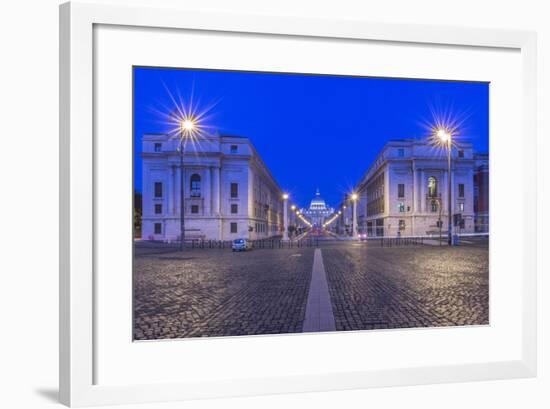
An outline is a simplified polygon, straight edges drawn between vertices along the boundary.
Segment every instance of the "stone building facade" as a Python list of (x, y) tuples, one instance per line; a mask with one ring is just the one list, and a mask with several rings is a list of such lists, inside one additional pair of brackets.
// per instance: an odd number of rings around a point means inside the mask
[[(232, 240), (238, 238), (259, 239), (282, 235), (283, 225), (283, 210), (282, 191), (250, 141), (244, 137), (214, 135), (201, 137), (185, 145), (183, 163), (185, 239), (194, 239)], [(142, 239), (172, 241), (180, 239), (180, 189), (182, 170), (180, 166), (179, 141), (162, 134), (145, 134), (142, 139), (142, 188), (143, 200)]]
[[(445, 149), (433, 147), (424, 141), (412, 140), (395, 140), (387, 143), (355, 188), (357, 195), (357, 224), (359, 233), (365, 233), (369, 236), (422, 236), (439, 234), (439, 220), (444, 235), (448, 227), (448, 175), (447, 154)], [(478, 230), (477, 224), (488, 231), (488, 201), (484, 201), (486, 191), (488, 194), (488, 167), (483, 161), (489, 157), (476, 155), (471, 144), (462, 143), (452, 148), (452, 188), (451, 192), (452, 222), (456, 233), (472, 233)], [(345, 198), (342, 204), (346, 209), (340, 219), (344, 222), (350, 219), (353, 204), (349, 198)], [(487, 181), (487, 189), (478, 187), (480, 181)], [(483, 217), (481, 210), (486, 212)]]

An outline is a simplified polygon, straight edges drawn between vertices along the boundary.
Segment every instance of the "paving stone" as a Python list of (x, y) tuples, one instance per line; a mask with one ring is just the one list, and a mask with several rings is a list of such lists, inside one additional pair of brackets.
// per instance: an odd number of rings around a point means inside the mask
[(183, 254), (176, 251), (136, 251), (134, 266), (134, 339), (141, 340), (211, 336), (228, 336), (301, 332), (313, 262), (313, 248), (294, 249), (258, 249), (248, 252), (234, 253), (229, 250), (205, 249), (187, 249)]
[(357, 330), (387, 328), (406, 328), (424, 326), (482, 325), (489, 324), (488, 248), (486, 240), (473, 246), (446, 247), (428, 246), (404, 247), (381, 247), (375, 244), (365, 243), (361, 246), (326, 245), (323, 249), (323, 256), (335, 318), (337, 330)]

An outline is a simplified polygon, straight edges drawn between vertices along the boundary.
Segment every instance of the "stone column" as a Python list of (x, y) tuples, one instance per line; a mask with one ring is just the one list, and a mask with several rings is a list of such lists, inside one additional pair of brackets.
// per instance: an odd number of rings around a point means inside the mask
[(167, 170), (166, 182), (167, 186), (166, 191), (165, 207), (163, 210), (164, 214), (168, 215), (172, 214), (173, 204), (174, 191), (173, 176), (173, 168), (170, 164)]
[(416, 214), (418, 209), (418, 190), (417, 175), (417, 171), (415, 165), (413, 164), (412, 172), (413, 184), (412, 194), (413, 208), (413, 214)]
[(418, 182), (420, 186), (420, 198), (419, 196), (420, 204), (420, 213), (425, 213), (426, 211), (426, 182), (424, 176), (424, 171), (422, 168), (420, 171), (419, 179), (420, 178), (419, 182)]
[(220, 215), (220, 190), (221, 192), (220, 185), (220, 167), (211, 167), (212, 175), (212, 213), (215, 215)]
[(177, 212), (177, 200), (178, 190), (177, 185), (178, 187), (177, 176), (177, 168), (173, 164), (171, 168), (171, 172), (170, 176), (172, 180), (172, 185), (173, 187), (171, 201), (171, 214), (176, 216)]
[[(183, 187), (184, 193), (186, 189), (186, 184), (187, 182), (185, 178), (185, 169), (178, 166), (178, 172), (176, 172), (177, 176), (176, 184), (177, 188), (174, 190), (177, 192), (176, 199), (176, 213), (180, 218), (181, 216), (181, 179), (183, 176)], [(185, 209), (184, 212), (185, 214)], [(185, 193), (184, 194), (185, 197)]]
[(211, 194), (212, 190), (211, 181), (211, 176), (210, 167), (206, 167), (203, 172), (204, 180), (204, 184), (201, 189), (203, 193), (203, 215), (207, 216), (211, 215)]

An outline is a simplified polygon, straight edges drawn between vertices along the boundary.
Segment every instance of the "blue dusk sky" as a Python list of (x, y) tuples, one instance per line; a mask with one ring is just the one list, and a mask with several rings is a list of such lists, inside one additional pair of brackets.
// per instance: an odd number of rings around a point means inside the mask
[(216, 103), (209, 113), (208, 126), (222, 134), (237, 135), (249, 138), (283, 190), (291, 193), (292, 201), (302, 207), (308, 205), (317, 187), (330, 206), (337, 206), (344, 194), (355, 185), (387, 142), (393, 139), (424, 138), (430, 133), (425, 125), (433, 122), (433, 113), (449, 112), (461, 121), (460, 139), (473, 144), (477, 152), (488, 152), (489, 118), (489, 84), (469, 82), (274, 73), (216, 71), (181, 69), (134, 67), (134, 90), (135, 188), (141, 192), (141, 136), (146, 133), (162, 133), (168, 130), (157, 112), (173, 106), (170, 95), (179, 93), (184, 101), (192, 95), (200, 110)]

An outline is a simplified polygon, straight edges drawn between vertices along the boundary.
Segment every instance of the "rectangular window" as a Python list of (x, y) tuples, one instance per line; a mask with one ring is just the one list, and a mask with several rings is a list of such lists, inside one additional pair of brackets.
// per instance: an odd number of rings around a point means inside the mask
[(162, 232), (162, 224), (160, 223), (155, 223), (154, 226), (154, 234), (161, 234)]
[(194, 214), (198, 214), (199, 212), (199, 206), (197, 205), (192, 205), (191, 208), (191, 213)]
[(405, 220), (399, 220), (399, 229), (400, 231), (405, 230), (406, 224), (405, 225)]
[(464, 209), (465, 207), (463, 202), (459, 203), (459, 210), (460, 212), (464, 212)]
[(238, 196), (238, 183), (231, 183), (230, 188), (230, 194), (231, 198), (237, 198)]
[(459, 150), (458, 153), (458, 157), (460, 158), (464, 158), (464, 150)]
[(399, 148), (398, 151), (398, 157), (403, 157), (405, 156), (405, 152), (404, 148)]
[(162, 148), (162, 144), (160, 143), (155, 143), (154, 146), (154, 152), (161, 152)]
[(163, 194), (163, 189), (162, 182), (155, 182), (154, 185), (154, 197), (157, 198), (162, 198)]
[(155, 204), (155, 214), (161, 214), (162, 212), (162, 204)]
[(398, 184), (398, 197), (400, 198), (404, 198), (405, 196), (405, 185), (403, 184)]
[(458, 187), (458, 195), (460, 198), (464, 198), (465, 190), (465, 185), (463, 184), (459, 184)]
[(233, 233), (237, 233), (237, 223), (232, 222), (231, 224), (230, 222), (230, 232)]
[(233, 214), (237, 214), (238, 212), (238, 205), (236, 204), (232, 204), (231, 207), (231, 213)]
[(237, 153), (238, 151), (238, 146), (236, 145), (231, 145), (230, 148), (230, 153)]

